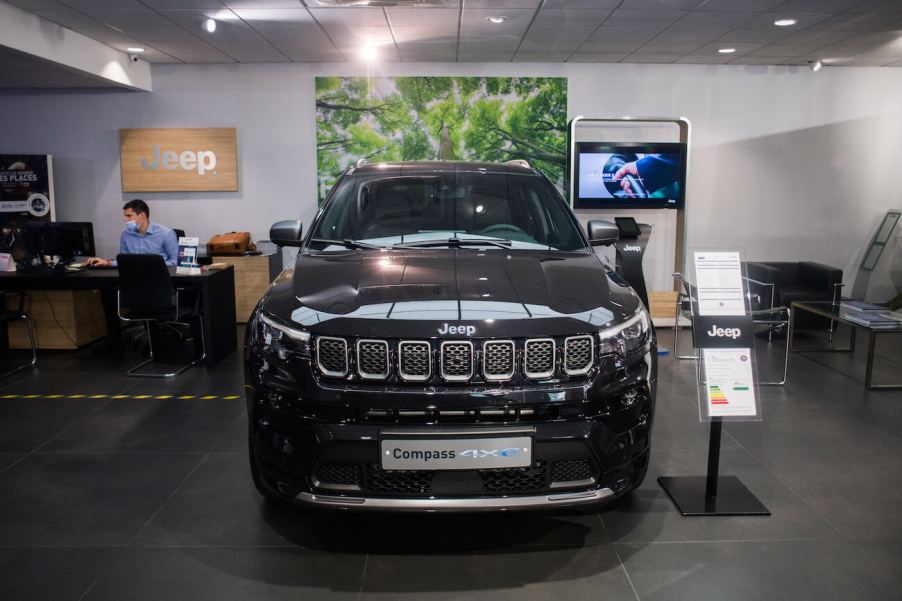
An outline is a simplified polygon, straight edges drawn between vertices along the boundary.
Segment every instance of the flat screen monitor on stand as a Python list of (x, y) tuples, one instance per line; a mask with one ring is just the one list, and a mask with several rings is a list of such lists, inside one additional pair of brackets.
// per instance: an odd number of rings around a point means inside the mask
[(630, 284), (647, 308), (650, 308), (648, 296), (642, 265), (644, 255), (652, 229), (649, 224), (638, 224), (633, 217), (615, 217), (614, 219), (620, 231), (620, 237), (615, 244), (616, 256), (616, 268), (618, 273)]
[(74, 261), (76, 257), (91, 257), (96, 254), (95, 249), (92, 222), (45, 222), (33, 221), (26, 224), (25, 233), (30, 257), (25, 261), (25, 265), (20, 264), (19, 270), (27, 270), (36, 268), (60, 272), (65, 272), (66, 266)]

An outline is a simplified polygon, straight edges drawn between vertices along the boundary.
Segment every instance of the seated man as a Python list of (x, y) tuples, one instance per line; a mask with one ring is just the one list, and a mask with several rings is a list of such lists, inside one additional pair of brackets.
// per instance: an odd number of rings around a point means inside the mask
[[(142, 199), (135, 199), (126, 203), (123, 208), (123, 215), (127, 228), (122, 232), (120, 242), (120, 254), (158, 254), (163, 257), (167, 265), (176, 266), (178, 253), (178, 240), (173, 230), (166, 226), (150, 222), (148, 205)], [(114, 266), (116, 261), (96, 257), (88, 260), (87, 264), (93, 266)]]

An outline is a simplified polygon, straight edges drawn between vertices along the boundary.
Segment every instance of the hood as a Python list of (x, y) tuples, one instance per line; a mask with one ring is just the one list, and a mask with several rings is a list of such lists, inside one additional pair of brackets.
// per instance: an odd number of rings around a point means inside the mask
[(472, 325), (479, 330), (464, 330), (468, 335), (489, 336), (556, 335), (590, 331), (634, 314), (640, 302), (630, 288), (606, 268), (594, 254), (572, 252), (489, 249), (420, 249), (380, 251), (360, 250), (299, 255), (292, 279), (275, 284), (264, 304), (266, 310), (318, 333), (390, 336), (434, 336), (460, 326)]

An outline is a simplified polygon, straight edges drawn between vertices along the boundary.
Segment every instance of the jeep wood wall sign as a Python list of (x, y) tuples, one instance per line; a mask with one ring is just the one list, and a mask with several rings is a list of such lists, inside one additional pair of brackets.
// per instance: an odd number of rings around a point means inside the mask
[(235, 128), (143, 128), (143, 129), (120, 129), (120, 149), (122, 188), (123, 192), (237, 191), (237, 133)]

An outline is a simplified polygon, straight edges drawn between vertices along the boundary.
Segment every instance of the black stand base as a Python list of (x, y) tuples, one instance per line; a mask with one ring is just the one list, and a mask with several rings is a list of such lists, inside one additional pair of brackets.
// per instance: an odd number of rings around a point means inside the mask
[(665, 477), (658, 477), (658, 482), (684, 516), (770, 516), (770, 512), (740, 480), (734, 476), (721, 476), (717, 478), (716, 496), (712, 497), (707, 494), (708, 479), (704, 476)]

